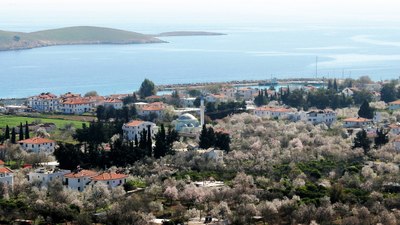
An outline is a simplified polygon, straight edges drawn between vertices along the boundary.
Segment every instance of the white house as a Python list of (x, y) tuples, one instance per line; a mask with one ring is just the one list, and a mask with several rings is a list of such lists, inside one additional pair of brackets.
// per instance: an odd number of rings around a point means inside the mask
[(314, 110), (307, 112), (305, 112), (301, 113), (300, 118), (300, 119), (304, 121), (309, 122), (315, 125), (316, 124), (325, 123), (326, 125), (330, 125), (336, 121), (337, 120), (337, 116), (335, 111), (328, 109), (324, 109), (326, 110)]
[(194, 103), (196, 99), (197, 98), (192, 97), (189, 97), (185, 98), (180, 98), (180, 103), (181, 103), (183, 107), (187, 108), (188, 107), (194, 107)]
[(88, 101), (82, 98), (73, 98), (63, 101), (60, 105), (60, 111), (65, 114), (82, 114), (86, 112), (90, 112), (92, 108), (92, 104)]
[(223, 102), (227, 102), (228, 100), (228, 99), (225, 95), (221, 94), (210, 94), (206, 96), (205, 99), (206, 102), (218, 103)]
[(236, 95), (241, 99), (246, 100), (253, 100), (254, 96), (257, 95), (259, 90), (258, 89), (254, 89), (249, 87), (244, 87), (246, 88), (238, 88), (237, 91)]
[(79, 191), (83, 191), (87, 185), (91, 182), (91, 178), (97, 175), (98, 175), (98, 173), (94, 171), (81, 169), (64, 175), (63, 182), (68, 188)]
[(265, 107), (260, 107), (255, 109), (254, 112), (254, 114), (260, 117), (271, 118), (277, 118), (281, 119), (283, 118), (287, 118), (289, 114), (293, 112), (293, 110), (292, 109), (284, 108), (279, 108), (264, 106)]
[(104, 102), (104, 106), (107, 107), (111, 106), (112, 107), (115, 109), (122, 109), (123, 105), (123, 101), (122, 100), (109, 98), (110, 99), (106, 99)]
[(372, 120), (364, 118), (359, 117), (357, 118), (348, 118), (343, 120), (343, 127), (348, 128), (363, 128), (372, 125)]
[(389, 109), (391, 110), (395, 110), (400, 109), (400, 100), (395, 100), (397, 101), (389, 102)]
[(57, 111), (59, 110), (60, 100), (56, 95), (49, 93), (42, 93), (42, 94), (28, 98), (28, 106), (34, 110), (38, 111), (39, 112), (52, 112)]
[(41, 182), (42, 185), (46, 185), (50, 182), (56, 180), (60, 180), (62, 181), (65, 174), (71, 173), (71, 171), (70, 170), (52, 169), (48, 169), (43, 167), (43, 168), (36, 169), (35, 171), (28, 173), (28, 181), (31, 182)]
[(398, 135), (400, 134), (400, 123), (395, 123), (397, 124), (393, 124), (389, 125), (390, 131), (391, 134)]
[(395, 150), (400, 151), (400, 137), (396, 137), (398, 138), (395, 138), (393, 142), (393, 146)]
[(113, 172), (104, 172), (91, 178), (92, 182), (92, 184), (99, 182), (106, 184), (109, 188), (113, 188), (119, 186), (120, 186), (126, 183), (126, 178), (127, 180), (128, 175), (115, 173)]
[(346, 87), (348, 88), (344, 88), (341, 93), (343, 94), (347, 97), (349, 97), (353, 96), (354, 93), (350, 88)]
[(155, 123), (150, 122), (146, 121), (134, 120), (127, 123), (125, 123), (122, 128), (123, 132), (124, 139), (131, 141), (135, 141), (135, 135), (139, 141), (143, 130), (144, 129), (145, 129), (147, 133), (148, 127), (149, 125), (152, 137), (157, 133), (158, 129), (158, 128)]
[(34, 138), (27, 139), (19, 141), (18, 142), (18, 143), (22, 149), (28, 152), (37, 152), (35, 153), (43, 152), (47, 154), (50, 154), (54, 152), (56, 144), (56, 142), (52, 140), (45, 138), (38, 137), (34, 137)]
[(149, 116), (152, 114), (157, 115), (158, 118), (162, 118), (164, 114), (164, 110), (166, 109), (166, 105), (164, 103), (160, 102), (153, 102), (155, 103), (150, 103), (145, 105), (137, 110), (138, 115), (143, 116)]
[(214, 160), (214, 161), (218, 162), (223, 163), (224, 153), (224, 151), (222, 150), (208, 149), (210, 150), (198, 150), (198, 152), (202, 154), (202, 155), (208, 159)]
[(4, 163), (1, 159), (0, 161), (0, 183), (5, 184), (3, 185), (8, 185), (12, 187), (13, 185), (13, 171), (6, 167), (4, 167)]

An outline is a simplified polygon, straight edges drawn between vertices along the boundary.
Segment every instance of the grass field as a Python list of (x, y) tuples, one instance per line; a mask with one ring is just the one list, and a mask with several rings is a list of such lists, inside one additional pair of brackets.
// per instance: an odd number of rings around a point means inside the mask
[(68, 124), (72, 123), (73, 124), (75, 128), (81, 128), (84, 122), (80, 121), (67, 119), (67, 117), (63, 119), (47, 118), (40, 118), (26, 117), (20, 116), (4, 115), (0, 115), (0, 128), (3, 128), (7, 126), (5, 125), (9, 125), (10, 127), (17, 126), (22, 122), (24, 125), (26, 120), (29, 123), (39, 120), (43, 123), (53, 123), (58, 127), (56, 128), (61, 128)]

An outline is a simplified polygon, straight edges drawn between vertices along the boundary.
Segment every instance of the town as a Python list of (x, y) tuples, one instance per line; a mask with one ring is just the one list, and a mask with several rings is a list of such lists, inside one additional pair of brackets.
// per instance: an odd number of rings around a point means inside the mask
[[(289, 224), (293, 221), (302, 224), (399, 224), (400, 212), (397, 208), (400, 198), (400, 183), (398, 179), (400, 152), (400, 84), (398, 80), (374, 82), (367, 75), (356, 79), (327, 79), (321, 84), (292, 84), (280, 85), (275, 82), (266, 87), (213, 84), (175, 89), (157, 95), (157, 85), (145, 78), (139, 90), (130, 93), (99, 96), (95, 90), (82, 94), (70, 92), (60, 95), (45, 92), (23, 99), (5, 99), (0, 102), (0, 221), (23, 221), (33, 224), (63, 223), (86, 224), (99, 223), (114, 224)], [(123, 214), (129, 208), (129, 215)]]

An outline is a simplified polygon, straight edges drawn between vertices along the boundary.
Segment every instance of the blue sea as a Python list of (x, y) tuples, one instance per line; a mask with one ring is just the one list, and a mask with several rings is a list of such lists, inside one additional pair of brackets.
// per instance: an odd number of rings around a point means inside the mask
[[(224, 33), (228, 35), (217, 36), (164, 37), (160, 38), (170, 43), (133, 45), (87, 45), (46, 47), (28, 50), (0, 52), (0, 98), (25, 97), (44, 92), (51, 92), (61, 94), (69, 91), (83, 94), (94, 89), (101, 95), (120, 93), (130, 93), (138, 88), (146, 77), (158, 84), (188, 83), (203, 82), (279, 78), (312, 78), (317, 77), (334, 78), (356, 78), (363, 75), (369, 75), (373, 80), (396, 79), (400, 76), (400, 27), (373, 27), (295, 26), (260, 26), (231, 26), (168, 27), (138, 28), (134, 26), (115, 27), (138, 32), (151, 33), (180, 30), (198, 30)], [(17, 27), (1, 27), (0, 30), (39, 30), (45, 28), (39, 27), (22, 28)], [(318, 56), (318, 62), (316, 71), (316, 60)]]

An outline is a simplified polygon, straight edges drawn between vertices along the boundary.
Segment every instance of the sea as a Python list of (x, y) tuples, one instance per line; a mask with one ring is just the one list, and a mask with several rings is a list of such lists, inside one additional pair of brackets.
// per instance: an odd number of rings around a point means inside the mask
[[(176, 84), (206, 82), (215, 82), (239, 80), (257, 80), (275, 78), (355, 78), (366, 75), (376, 81), (399, 78), (400, 72), (400, 26), (351, 26), (353, 27), (312, 25), (306, 26), (251, 25), (241, 26), (196, 26), (192, 27), (166, 26), (138, 26), (130, 24), (112, 27), (149, 34), (178, 30), (219, 32), (227, 35), (212, 36), (161, 37), (169, 43), (155, 44), (109, 45), (82, 45), (46, 47), (26, 50), (0, 52), (0, 98), (22, 98), (45, 92), (60, 94), (68, 92), (83, 93), (94, 90), (103, 95), (123, 93), (131, 93), (139, 88), (142, 81), (147, 78), (158, 84)], [(0, 30), (29, 31), (45, 29), (51, 27), (38, 25), (25, 27), (0, 24)], [(61, 26), (51, 25), (55, 28)]]

